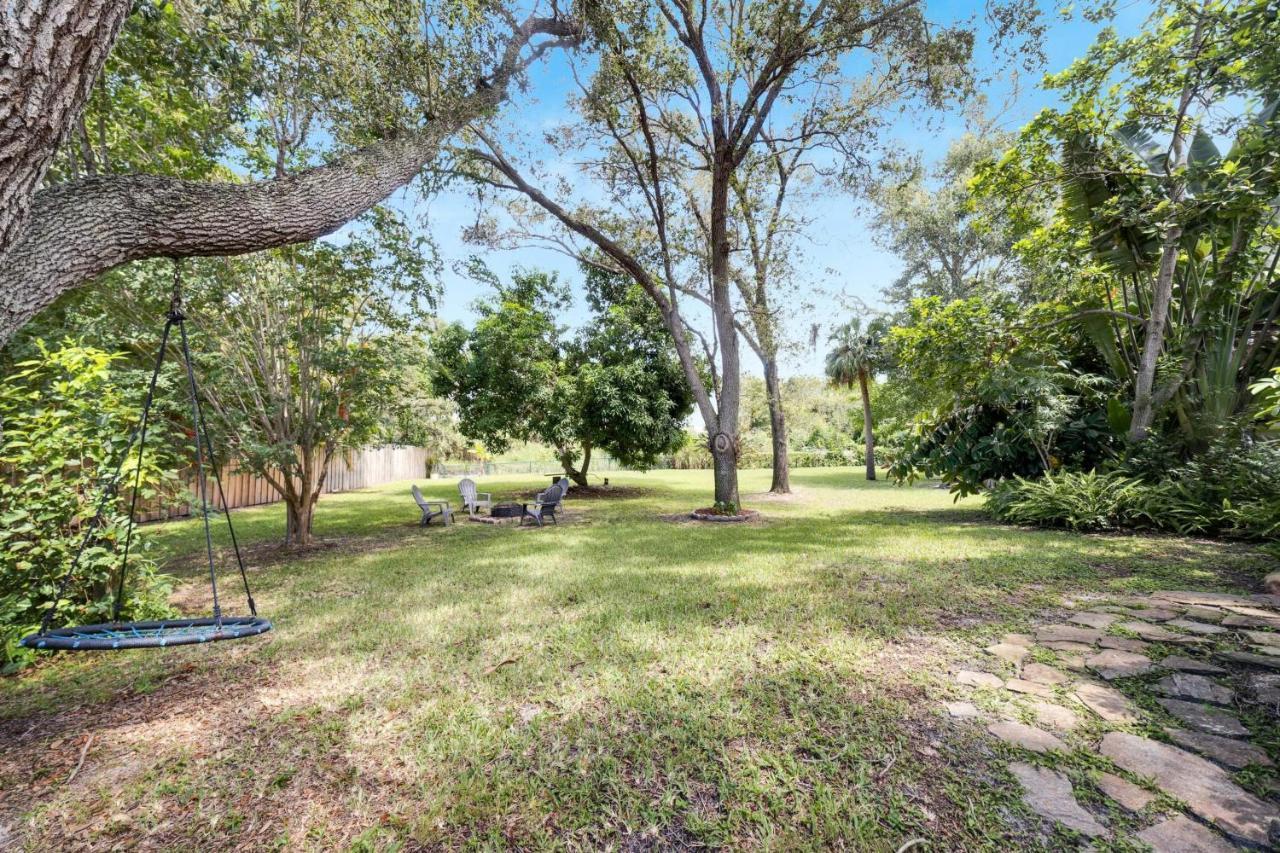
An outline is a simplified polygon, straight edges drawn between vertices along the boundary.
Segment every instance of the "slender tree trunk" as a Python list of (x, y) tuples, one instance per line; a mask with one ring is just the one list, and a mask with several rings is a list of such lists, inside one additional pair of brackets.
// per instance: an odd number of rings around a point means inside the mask
[(710, 200), (709, 221), (710, 264), (712, 307), (720, 351), (721, 381), (717, 402), (717, 421), (718, 433), (711, 436), (711, 446), (715, 469), (715, 502), (741, 508), (737, 469), (739, 446), (740, 375), (739, 340), (730, 291), (730, 247), (728, 225), (729, 184), (732, 172), (731, 157), (727, 141), (721, 140), (716, 145)]
[(1147, 324), (1139, 366), (1135, 379), (1134, 402), (1129, 437), (1132, 442), (1144, 441), (1154, 420), (1154, 382), (1159, 356), (1163, 346), (1165, 329), (1172, 297), (1172, 291), (1182, 228), (1174, 225), (1166, 235), (1154, 288), (1150, 319)]
[(875, 444), (873, 429), (873, 421), (869, 389), (868, 375), (866, 371), (859, 371), (859, 379), (864, 419), (864, 429), (863, 433), (866, 462), (866, 479), (870, 481), (876, 481)]
[(789, 477), (789, 459), (788, 438), (777, 366), (776, 355), (770, 355), (763, 360), (767, 399), (770, 417), (772, 452), (772, 479), (770, 491), (776, 494), (787, 494), (791, 492)]

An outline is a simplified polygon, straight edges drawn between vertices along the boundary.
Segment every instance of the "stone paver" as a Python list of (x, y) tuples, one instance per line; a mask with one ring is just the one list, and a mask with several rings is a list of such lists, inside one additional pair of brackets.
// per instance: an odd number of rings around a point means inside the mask
[(1262, 645), (1275, 645), (1280, 646), (1280, 633), (1273, 633), (1264, 631), (1244, 630), (1240, 632), (1248, 637), (1251, 642)]
[(1143, 655), (1119, 650), (1107, 649), (1086, 659), (1085, 664), (1103, 678), (1109, 681), (1121, 678), (1141, 675), (1152, 670), (1155, 666), (1151, 660)]
[(1127, 723), (1137, 722), (1139, 716), (1135, 708), (1121, 692), (1112, 688), (1088, 682), (1081, 682), (1074, 685), (1075, 696), (1087, 707), (1100, 717), (1108, 722)]
[(988, 730), (991, 734), (1008, 743), (1038, 753), (1043, 753), (1053, 750), (1064, 752), (1068, 751), (1067, 746), (1058, 737), (1039, 729), (1019, 722), (1006, 720), (993, 723), (988, 726)]
[(1158, 699), (1158, 703), (1172, 715), (1180, 720), (1186, 725), (1196, 730), (1225, 737), (1247, 737), (1250, 733), (1235, 716), (1222, 710), (1201, 704), (1174, 699)]
[(1223, 619), (1221, 623), (1224, 626), (1239, 628), (1280, 629), (1280, 617), (1269, 619), (1264, 619), (1246, 615), (1230, 614)]
[(1146, 609), (1131, 610), (1128, 615), (1147, 621), (1158, 622), (1162, 622), (1174, 619), (1179, 615), (1176, 611), (1158, 608), (1144, 608)]
[(1066, 642), (1079, 643), (1092, 646), (1101, 638), (1102, 634), (1100, 630), (1071, 625), (1058, 624), (1044, 626), (1038, 629), (1035, 634), (1037, 641), (1043, 644), (1050, 642)]
[(953, 718), (974, 718), (980, 716), (979, 710), (973, 703), (964, 701), (950, 701), (945, 703), (945, 707), (949, 715)]
[(1137, 838), (1150, 847), (1156, 853), (1234, 853), (1236, 848), (1211, 830), (1182, 815), (1177, 815), (1154, 825), (1137, 834)]
[(1184, 802), (1195, 814), (1232, 835), (1259, 845), (1267, 845), (1270, 821), (1280, 818), (1280, 809), (1252, 795), (1235, 784), (1224, 770), (1208, 761), (1176, 747), (1122, 732), (1110, 732), (1101, 741), (1100, 752), (1124, 769), (1141, 777), (1153, 779), (1158, 787)]
[(1110, 773), (1103, 773), (1098, 781), (1097, 786), (1102, 792), (1126, 809), (1135, 813), (1139, 812), (1155, 799), (1156, 795), (1127, 780)]
[(1280, 674), (1262, 673), (1257, 673), (1250, 676), (1248, 683), (1248, 695), (1257, 702), (1266, 705), (1273, 705), (1280, 706)]
[(1049, 769), (1036, 767), (1023, 763), (1013, 763), (1009, 768), (1023, 789), (1023, 801), (1035, 812), (1045, 818), (1059, 823), (1086, 836), (1094, 837), (1106, 834), (1106, 829), (1076, 802), (1070, 781), (1065, 775)]
[(1153, 593), (1151, 597), (1186, 605), (1197, 605), (1221, 607), (1230, 605), (1251, 606), (1256, 603), (1248, 597), (1228, 594), (1206, 592), (1161, 590)]
[(959, 670), (954, 675), (954, 680), (961, 685), (991, 689), (1002, 687), (1003, 679), (995, 675), (985, 672), (966, 670)]
[(1143, 639), (1158, 642), (1183, 642), (1195, 639), (1189, 636), (1172, 632), (1160, 626), (1141, 622), (1123, 622), (1116, 626), (1135, 634)]
[(1036, 662), (1025, 664), (1022, 674), (1023, 679), (1040, 684), (1053, 685), (1065, 683), (1070, 680), (1068, 676), (1055, 668)]
[(1086, 644), (1077, 642), (1057, 641), (1050, 641), (1039, 644), (1054, 651), (1072, 654), (1089, 654), (1094, 651), (1094, 647), (1090, 644)]
[(1042, 684), (1020, 679), (1010, 679), (1004, 683), (1004, 687), (1009, 691), (1022, 694), (1037, 696), (1043, 698), (1051, 698), (1055, 695), (1052, 687)]
[(1227, 605), (1223, 608), (1232, 614), (1254, 619), (1269, 625), (1273, 628), (1280, 629), (1280, 614), (1270, 609), (1265, 609), (1252, 605)]
[(1034, 644), (1034, 637), (1028, 634), (1014, 633), (1010, 633), (1002, 636), (1001, 643), (1021, 646), (1029, 648)]
[(1249, 651), (1256, 654), (1271, 656), (1280, 656), (1280, 646), (1270, 645), (1263, 645), (1262, 644), (1249, 646)]
[(1227, 628), (1190, 619), (1176, 619), (1165, 622), (1165, 627), (1177, 629), (1195, 634), (1214, 636), (1229, 633)]
[(1004, 643), (999, 643), (985, 648), (985, 651), (1014, 665), (1018, 666), (1028, 653), (1028, 648), (1020, 645)]
[(1151, 687), (1154, 691), (1173, 698), (1207, 702), (1219, 705), (1227, 705), (1234, 699), (1234, 691), (1202, 675), (1178, 672), (1162, 678)]
[(1280, 657), (1233, 651), (1224, 651), (1215, 653), (1216, 658), (1236, 663), (1272, 669), (1280, 670)]
[(1039, 700), (1035, 700), (1030, 703), (1030, 707), (1034, 714), (1038, 723), (1059, 732), (1067, 732), (1075, 729), (1079, 724), (1079, 718), (1073, 711), (1051, 702)]
[(1104, 630), (1119, 619), (1119, 616), (1112, 614), (1087, 611), (1072, 615), (1068, 621), (1076, 624), (1095, 629)]
[(1225, 612), (1219, 609), (1211, 607), (1197, 605), (1193, 605), (1186, 608), (1184, 615), (1188, 618), (1195, 619), (1204, 622), (1211, 622), (1216, 623), (1221, 621), (1225, 617)]
[(1228, 670), (1209, 662), (1177, 655), (1170, 655), (1159, 661), (1160, 666), (1167, 669), (1173, 669), (1188, 672), (1207, 674), (1225, 674)]
[(1077, 672), (1081, 672), (1085, 670), (1085, 654), (1069, 652), (1059, 652), (1057, 655), (1057, 660), (1063, 667)]
[(1170, 727), (1163, 729), (1175, 744), (1198, 753), (1232, 769), (1240, 769), (1252, 764), (1263, 766), (1273, 766), (1273, 763), (1264, 750), (1244, 740), (1222, 737), (1201, 732)]
[(1130, 638), (1110, 636), (1105, 636), (1099, 641), (1099, 645), (1104, 648), (1113, 649), (1137, 653), (1143, 652), (1150, 647), (1150, 644), (1141, 640)]

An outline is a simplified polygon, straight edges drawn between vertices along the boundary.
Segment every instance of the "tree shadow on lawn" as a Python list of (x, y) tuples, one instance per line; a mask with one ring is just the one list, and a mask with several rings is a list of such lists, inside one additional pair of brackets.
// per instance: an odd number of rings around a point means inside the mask
[[(179, 815), (156, 842), (196, 841), (207, 823), (192, 816), (192, 800), (238, 812), (227, 838), (254, 847), (274, 832), (319, 831), (336, 840), (369, 830), (446, 846), (469, 838), (535, 846), (552, 838), (589, 845), (657, 828), (656, 843), (821, 842), (843, 836), (886, 843), (924, 825), (909, 803), (925, 805), (957, 834), (992, 831), (965, 828), (964, 808), (936, 794), (967, 772), (962, 749), (941, 772), (917, 757), (885, 767), (932, 724), (922, 686), (945, 671), (944, 645), (957, 626), (1017, 624), (1065, 590), (1124, 590), (1138, 585), (1228, 588), (1256, 555), (1170, 538), (1102, 537), (947, 522), (896, 509), (781, 518), (766, 527), (677, 527), (611, 507), (625, 531), (603, 523), (548, 528), (521, 536), (480, 526), (407, 540), (399, 548), (315, 558), (271, 569), (259, 601), (278, 629), (262, 639), (166, 652), (138, 652), (53, 663), (7, 683), (0, 704), (0, 813), (10, 818), (46, 798), (50, 837), (87, 812)], [(91, 732), (104, 741), (125, 735), (127, 773), (81, 803), (96, 776), (65, 786), (82, 738)], [(885, 653), (907, 634), (908, 665), (887, 666)], [(59, 739), (53, 771), (35, 768)]]

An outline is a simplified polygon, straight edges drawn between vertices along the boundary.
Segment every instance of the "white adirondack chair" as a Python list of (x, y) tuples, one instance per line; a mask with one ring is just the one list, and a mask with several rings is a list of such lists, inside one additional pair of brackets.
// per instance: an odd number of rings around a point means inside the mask
[(480, 508), (492, 509), (492, 493), (477, 492), (475, 481), (465, 477), (458, 485), (463, 505), (469, 514), (475, 515)]
[(436, 501), (426, 500), (417, 486), (411, 486), (411, 492), (422, 513), (420, 521), (420, 526), (428, 526), (433, 518), (441, 518), (444, 525), (449, 525), (452, 520), (452, 515), (448, 501)]

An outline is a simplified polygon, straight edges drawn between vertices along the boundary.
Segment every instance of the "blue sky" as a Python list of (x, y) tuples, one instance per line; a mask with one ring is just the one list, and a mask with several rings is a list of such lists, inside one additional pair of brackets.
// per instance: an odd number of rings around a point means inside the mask
[[(823, 293), (813, 295), (813, 310), (796, 319), (795, 337), (804, 338), (812, 320), (825, 326), (816, 351), (803, 348), (785, 359), (783, 375), (820, 374), (826, 329), (843, 320), (858, 301), (875, 308), (881, 305), (880, 291), (896, 277), (900, 266), (893, 256), (877, 248), (855, 198), (835, 193), (823, 196), (806, 208), (815, 220), (805, 252), (808, 266), (804, 278), (820, 283)], [(452, 272), (452, 263), (482, 253), (490, 267), (504, 276), (517, 266), (557, 269), (575, 288), (579, 278), (575, 265), (563, 255), (547, 249), (532, 248), (484, 253), (461, 240), (461, 229), (476, 220), (474, 199), (460, 187), (424, 200), (413, 190), (400, 193), (392, 202), (431, 232), (445, 263), (444, 290), (439, 309), (441, 319), (468, 322), (472, 317), (471, 304), (478, 293), (473, 282)], [(504, 118), (509, 126), (539, 129), (549, 126), (564, 114), (569, 81), (565, 60), (557, 57), (532, 69), (529, 92), (516, 94), (505, 108)], [(1055, 102), (1057, 94), (1041, 89), (1039, 72), (1021, 76), (1015, 88), (1010, 77), (999, 75), (983, 88), (992, 113), (998, 113), (1000, 127), (1015, 130), (1042, 108)], [(964, 122), (960, 107), (949, 113), (927, 117), (903, 116), (888, 128), (897, 148), (921, 152), (927, 162), (943, 154), (950, 140), (964, 132)], [(1101, 27), (1075, 14), (1064, 20), (1053, 4), (1043, 6), (1048, 29), (1045, 41), (1046, 71), (1058, 71), (1084, 53)], [(1124, 35), (1137, 29), (1152, 9), (1147, 2), (1121, 3), (1113, 24)], [(931, 2), (927, 5), (931, 19), (948, 21), (968, 19), (978, 4)], [(993, 76), (998, 69), (982, 27), (974, 53), (982, 76)], [(750, 352), (744, 349), (743, 372), (759, 375), (761, 370)], [(573, 312), (563, 320), (574, 327), (584, 319), (580, 298)]]

